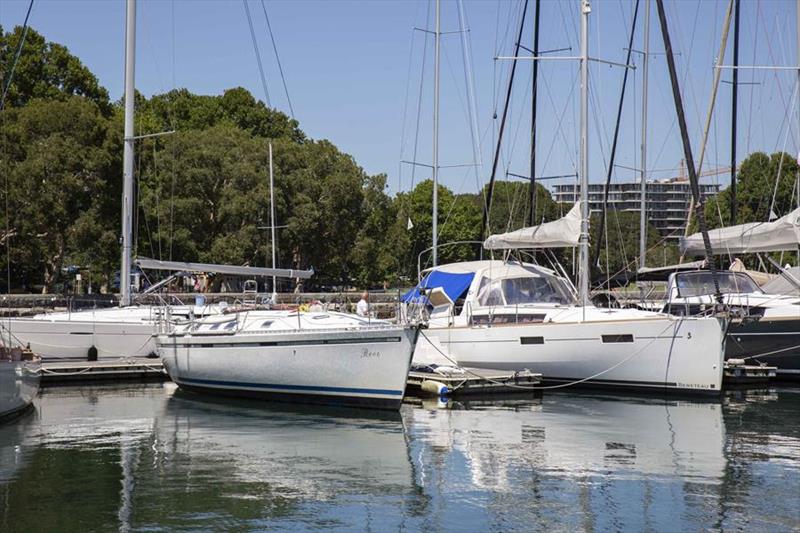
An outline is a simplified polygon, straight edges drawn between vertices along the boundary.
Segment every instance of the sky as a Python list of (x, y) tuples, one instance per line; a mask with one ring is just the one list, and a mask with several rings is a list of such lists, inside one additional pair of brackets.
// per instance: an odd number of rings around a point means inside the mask
[[(408, 189), (431, 174), (427, 167), (399, 163), (414, 159), (423, 165), (432, 163), (433, 39), (421, 29), (433, 29), (433, 3), (427, 0), (375, 1), (265, 0), (295, 115), (306, 134), (315, 139), (329, 139), (372, 174), (388, 173), (390, 192)], [(475, 192), (489, 177), (511, 61), (494, 59), (512, 55), (523, 0), (464, 0), (465, 33), (461, 33), (456, 0), (441, 1), (442, 38), (440, 148), (441, 182), (457, 192)], [(183, 87), (200, 94), (219, 94), (229, 87), (244, 86), (260, 99), (265, 99), (242, 1), (141, 0), (138, 4), (136, 88), (147, 96)], [(65, 45), (96, 75), (115, 100), (122, 95), (125, 3), (120, 0), (36, 0), (29, 24), (48, 39)], [(697, 159), (727, 0), (679, 0), (665, 2), (693, 147)], [(740, 70), (738, 158), (756, 150), (799, 152), (797, 71)], [(540, 62), (537, 176), (575, 174), (578, 163), (578, 62), (564, 60)], [(651, 5), (648, 125), (648, 177), (661, 179), (677, 175), (682, 155), (655, 3)], [(743, 0), (741, 4), (740, 65), (797, 65), (796, 8), (792, 0)], [(590, 68), (590, 181), (604, 180), (624, 68), (593, 61)], [(497, 173), (498, 179), (517, 179), (507, 174), (529, 175), (531, 61), (519, 61)], [(590, 17), (590, 56), (624, 64), (635, 0), (594, 0)], [(614, 180), (635, 180), (640, 163), (642, 83), (641, 54), (634, 54), (623, 114)], [(578, 55), (579, 1), (542, 1), (540, 49), (570, 48), (550, 56)], [(721, 84), (703, 169), (730, 165), (730, 83)], [(289, 111), (259, 0), (248, 0), (264, 68), (272, 106)], [(0, 22), (6, 29), (22, 23), (29, 0), (1, 0)], [(475, 114), (472, 118), (463, 47), (466, 41), (474, 88)], [(642, 2), (633, 49), (642, 50), (644, 6)], [(532, 47), (531, 0), (522, 39), (523, 46)], [(728, 173), (703, 178), (705, 182), (728, 185)], [(732, 47), (729, 41), (725, 64), (731, 64)], [(568, 177), (547, 184), (575, 181)], [(477, 125), (474, 143), (471, 124)], [(721, 77), (730, 81), (729, 69)]]

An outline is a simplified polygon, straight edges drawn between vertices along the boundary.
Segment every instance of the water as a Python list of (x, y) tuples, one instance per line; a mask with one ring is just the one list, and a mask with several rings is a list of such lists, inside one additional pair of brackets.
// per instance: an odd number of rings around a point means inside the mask
[(303, 530), (325, 528), (372, 531), (647, 530), (661, 531), (714, 530), (783, 531), (800, 530), (800, 388), (728, 394), (722, 402), (696, 403), (572, 393), (546, 394), (544, 398), (404, 406), (400, 414), (380, 415), (348, 410), (293, 409), (281, 405), (202, 400), (176, 391), (172, 384), (44, 389), (32, 414), (12, 425), (0, 426), (0, 531), (68, 531)]

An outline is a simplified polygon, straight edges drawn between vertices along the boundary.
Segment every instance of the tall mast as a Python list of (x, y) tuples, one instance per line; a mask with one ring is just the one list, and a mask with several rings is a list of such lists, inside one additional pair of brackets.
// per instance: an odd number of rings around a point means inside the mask
[(432, 235), (432, 261), (435, 268), (438, 264), (438, 255), (437, 251), (438, 239), (438, 182), (439, 160), (439, 105), (440, 83), (440, 42), (441, 38), (440, 23), (440, 0), (436, 0), (435, 29), (434, 35), (435, 45), (434, 83), (433, 118), (433, 153), (432, 170), (433, 192)]
[[(529, 227), (536, 225), (536, 197), (535, 182), (536, 160), (536, 130), (537, 108), (538, 72), (539, 61), (534, 59), (532, 67), (532, 101), (531, 136), (530, 159), (530, 179), (529, 198), (530, 210), (528, 222)], [(535, 0), (534, 30), (533, 37), (533, 54), (534, 58), (538, 58), (539, 54), (539, 28), (541, 0)]]
[[(276, 269), (276, 246), (275, 248), (276, 238), (275, 211), (274, 196), (273, 163), (272, 144), (270, 141), (269, 146), (269, 183), (271, 227), (271, 249), (272, 269)], [(277, 303), (276, 298), (277, 277), (273, 275), (272, 282), (272, 299), (273, 303)]]
[(647, 246), (647, 236), (646, 232), (647, 224), (646, 196), (647, 180), (647, 126), (648, 104), (648, 74), (649, 52), (650, 8), (650, 0), (645, 0), (644, 35), (644, 42), (642, 64), (642, 74), (643, 78), (642, 95), (641, 171), (640, 192), (640, 247), (639, 268), (645, 267)]
[(120, 281), (120, 304), (124, 306), (131, 304), (131, 286), (130, 282), (131, 270), (132, 238), (132, 221), (134, 180), (133, 176), (134, 154), (134, 135), (135, 75), (134, 71), (135, 63), (135, 32), (136, 0), (127, 0), (125, 55), (124, 129), (123, 187), (122, 198), (122, 247)]
[(581, 89), (580, 114), (580, 183), (581, 213), (582, 219), (581, 224), (579, 264), (579, 304), (583, 306), (589, 305), (589, 215), (588, 192), (588, 160), (589, 156), (588, 149), (588, 17), (591, 11), (590, 0), (581, 0), (581, 52), (580, 67)]
[(710, 268), (715, 289), (715, 296), (718, 303), (723, 303), (715, 261), (705, 220), (704, 203), (700, 193), (697, 171), (692, 153), (681, 94), (674, 60), (672, 47), (664, 8), (663, 0), (656, 0), (659, 19), (673, 96), (684, 152), (694, 201), (698, 225), (702, 234), (706, 256), (706, 260)]
[(737, 169), (736, 149), (737, 127), (738, 82), (739, 46), (740, 12), (740, 0), (734, 0), (735, 4), (734, 13), (734, 30), (733, 53), (732, 88), (731, 133), (731, 164), (730, 207), (730, 226), (737, 225), (737, 199), (736, 195)]

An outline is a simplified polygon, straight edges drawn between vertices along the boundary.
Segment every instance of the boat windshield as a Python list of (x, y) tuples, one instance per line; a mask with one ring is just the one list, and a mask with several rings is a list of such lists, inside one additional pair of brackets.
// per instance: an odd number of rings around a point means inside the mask
[(572, 300), (568, 291), (561, 281), (555, 278), (537, 277), (520, 277), (497, 280), (491, 280), (487, 277), (483, 277), (480, 284), (477, 299), (480, 306), (519, 305), (537, 303), (548, 303), (569, 304)]
[[(711, 295), (715, 293), (715, 287), (711, 271), (701, 271), (699, 272), (689, 272), (676, 274), (676, 283), (680, 297), (690, 297), (707, 295)], [(746, 274), (739, 272), (718, 272), (719, 285), (721, 293), (726, 294), (749, 293), (760, 293), (762, 292), (753, 280)]]

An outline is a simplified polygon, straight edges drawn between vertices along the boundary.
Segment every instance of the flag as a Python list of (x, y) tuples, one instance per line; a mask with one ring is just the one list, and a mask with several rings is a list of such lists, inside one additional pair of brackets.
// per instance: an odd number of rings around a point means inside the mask
[(414, 226), (410, 217), (408, 217), (407, 226), (407, 230), (409, 230), (410, 231)]

